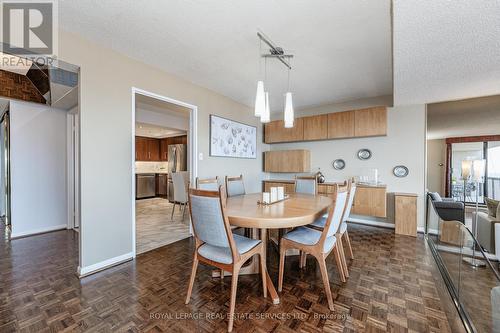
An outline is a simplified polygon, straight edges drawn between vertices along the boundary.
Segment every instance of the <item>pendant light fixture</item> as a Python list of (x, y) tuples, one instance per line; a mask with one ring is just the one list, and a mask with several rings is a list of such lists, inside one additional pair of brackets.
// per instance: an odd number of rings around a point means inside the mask
[[(255, 101), (255, 116), (260, 117), (261, 124), (270, 122), (269, 90), (265, 89), (264, 84), (267, 84), (267, 58), (277, 59), (288, 68), (288, 78), (287, 91), (285, 95), (284, 118), (285, 128), (292, 128), (294, 125), (294, 111), (293, 107), (292, 94), (290, 91), (290, 72), (292, 68), (288, 60), (294, 57), (290, 54), (285, 54), (284, 50), (280, 47), (275, 46), (273, 42), (261, 32), (256, 32), (260, 40), (259, 48), (260, 54), (260, 58), (264, 58), (265, 62), (264, 67), (264, 81), (257, 81), (257, 89)], [(262, 54), (261, 47), (262, 41), (270, 47), (269, 53)], [(259, 60), (259, 69), (261, 72), (261, 60)]]
[[(255, 102), (255, 109), (254, 113), (256, 117), (261, 117), (261, 116), (265, 111), (266, 104), (265, 102), (265, 98), (264, 81), (260, 80), (257, 83), (257, 88)], [(259, 75), (262, 76), (262, 61), (260, 55), (262, 54), (261, 51), (261, 47), (262, 41), (259, 41)]]
[(284, 118), (284, 127), (287, 128), (293, 128), (294, 124), (294, 111), (293, 107), (292, 94), (290, 91), (290, 68), (288, 71), (288, 76), (287, 91), (285, 95), (285, 99)]

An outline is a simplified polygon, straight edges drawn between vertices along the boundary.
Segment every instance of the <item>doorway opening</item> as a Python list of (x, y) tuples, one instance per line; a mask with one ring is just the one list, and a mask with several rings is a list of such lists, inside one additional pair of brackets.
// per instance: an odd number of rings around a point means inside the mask
[(194, 181), (197, 173), (196, 144), (196, 107), (185, 103), (137, 89), (133, 89), (133, 173), (133, 185), (134, 210), (133, 214), (134, 228), (134, 248), (135, 254), (141, 254), (191, 236), (191, 228), (189, 214), (187, 207), (187, 191), (190, 182)]

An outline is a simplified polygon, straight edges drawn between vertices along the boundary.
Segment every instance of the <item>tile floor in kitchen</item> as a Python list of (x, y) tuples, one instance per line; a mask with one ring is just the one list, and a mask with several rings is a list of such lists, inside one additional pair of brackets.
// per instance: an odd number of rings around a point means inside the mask
[(136, 253), (140, 254), (177, 241), (189, 237), (189, 212), (187, 206), (184, 218), (182, 220), (182, 210), (176, 204), (173, 220), (171, 220), (171, 213), (173, 204), (169, 203), (167, 199), (161, 198), (151, 198), (147, 199), (136, 200)]

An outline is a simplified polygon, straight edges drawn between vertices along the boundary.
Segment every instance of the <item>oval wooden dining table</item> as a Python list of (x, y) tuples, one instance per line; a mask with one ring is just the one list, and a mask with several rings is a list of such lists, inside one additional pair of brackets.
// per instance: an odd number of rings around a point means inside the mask
[[(260, 229), (260, 238), (264, 244), (267, 244), (267, 229), (278, 229), (291, 228), (306, 225), (313, 222), (324, 214), (332, 203), (332, 199), (326, 196), (291, 193), (288, 199), (269, 205), (262, 205), (257, 203), (262, 198), (262, 193), (256, 193), (227, 198), (225, 211), (230, 224), (235, 226), (252, 229), (252, 238), (258, 238)], [(254, 257), (251, 264), (245, 267), (239, 274), (254, 274), (259, 273), (258, 259)], [(267, 271), (267, 287), (274, 304), (279, 304), (279, 297)]]

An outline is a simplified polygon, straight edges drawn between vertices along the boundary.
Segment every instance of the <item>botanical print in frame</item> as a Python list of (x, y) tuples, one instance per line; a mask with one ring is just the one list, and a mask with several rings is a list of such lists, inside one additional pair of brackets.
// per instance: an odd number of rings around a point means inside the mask
[(248, 125), (228, 119), (213, 115), (210, 115), (210, 156), (223, 157), (247, 158), (256, 159), (257, 132), (256, 127)]

